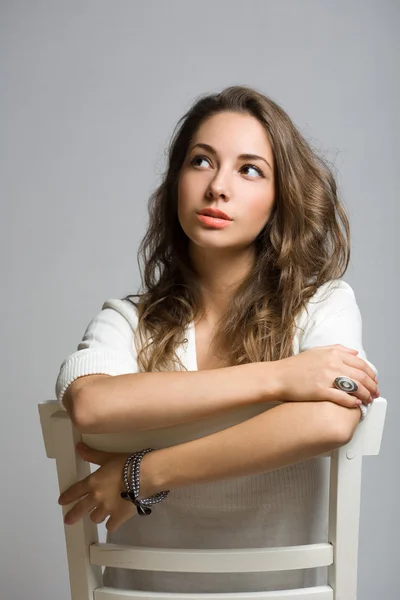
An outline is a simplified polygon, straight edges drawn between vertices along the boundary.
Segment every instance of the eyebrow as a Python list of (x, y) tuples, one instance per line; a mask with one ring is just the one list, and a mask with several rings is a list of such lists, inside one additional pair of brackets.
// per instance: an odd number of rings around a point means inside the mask
[[(237, 158), (241, 160), (261, 160), (265, 162), (269, 167), (272, 171), (273, 170), (269, 162), (263, 157), (254, 154), (248, 153), (243, 153), (245, 154), (240, 154)], [(208, 151), (213, 155), (217, 155), (217, 150), (216, 152), (215, 148), (208, 144), (202, 143), (197, 143), (189, 150), (192, 151), (195, 147), (200, 147)]]

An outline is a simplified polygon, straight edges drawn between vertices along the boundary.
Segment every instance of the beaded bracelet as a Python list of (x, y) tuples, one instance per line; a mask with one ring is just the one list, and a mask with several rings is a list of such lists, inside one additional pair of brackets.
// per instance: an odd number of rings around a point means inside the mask
[[(137, 511), (140, 516), (146, 516), (151, 514), (152, 510), (149, 506), (160, 502), (167, 497), (169, 490), (156, 493), (156, 494), (148, 498), (142, 499), (138, 498), (140, 490), (140, 463), (146, 453), (154, 451), (152, 448), (147, 448), (130, 455), (127, 459), (124, 466), (123, 476), (126, 492), (121, 492), (121, 496), (122, 498), (135, 504)], [(131, 466), (130, 479), (129, 483), (129, 469)]]

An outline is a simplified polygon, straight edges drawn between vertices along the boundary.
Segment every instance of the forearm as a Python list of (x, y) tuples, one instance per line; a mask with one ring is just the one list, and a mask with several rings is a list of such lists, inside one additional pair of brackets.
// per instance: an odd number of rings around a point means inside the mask
[(259, 473), (293, 464), (330, 451), (350, 441), (361, 415), (359, 408), (347, 408), (328, 402), (283, 403), (282, 404), (234, 426), (206, 437), (163, 449), (147, 454), (142, 462), (141, 476), (143, 480), (141, 484), (141, 494), (149, 495), (167, 489), (172, 490), (177, 487), (226, 479)]
[(255, 403), (277, 400), (278, 388), (275, 378), (275, 363), (254, 363), (204, 371), (139, 373), (108, 377), (101, 377), (92, 383), (82, 387), (75, 400), (76, 425), (83, 433), (112, 433), (151, 429), (170, 426), (211, 416), (221, 412)]

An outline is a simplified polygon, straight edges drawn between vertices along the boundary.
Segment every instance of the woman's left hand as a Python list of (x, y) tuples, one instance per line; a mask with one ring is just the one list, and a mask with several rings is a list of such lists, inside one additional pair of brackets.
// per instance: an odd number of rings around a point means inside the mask
[(60, 495), (58, 502), (62, 505), (69, 504), (74, 501), (79, 500), (65, 516), (63, 521), (67, 524), (74, 524), (85, 515), (90, 512), (90, 519), (97, 524), (102, 522), (110, 515), (106, 525), (107, 531), (115, 531), (126, 521), (136, 514), (137, 510), (134, 504), (120, 497), (120, 493), (125, 490), (123, 478), (123, 471), (126, 460), (129, 454), (123, 453), (107, 452), (94, 449), (80, 443), (76, 446), (80, 456), (86, 461), (101, 466), (94, 473), (72, 485)]

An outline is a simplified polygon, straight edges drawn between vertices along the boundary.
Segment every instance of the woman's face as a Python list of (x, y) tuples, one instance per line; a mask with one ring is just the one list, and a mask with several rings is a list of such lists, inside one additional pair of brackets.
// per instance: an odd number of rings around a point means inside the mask
[[(272, 150), (266, 132), (257, 119), (251, 116), (230, 112), (224, 112), (213, 116), (201, 125), (191, 142), (180, 172), (178, 187), (178, 217), (182, 228), (193, 244), (206, 248), (226, 248), (235, 249), (245, 248), (252, 244), (269, 219), (274, 205), (275, 191), (273, 171), (274, 161)], [(219, 228), (210, 221), (206, 222), (199, 219), (199, 211), (208, 208), (218, 208), (231, 218), (223, 228)], [(257, 155), (259, 158), (240, 157), (245, 154)]]

